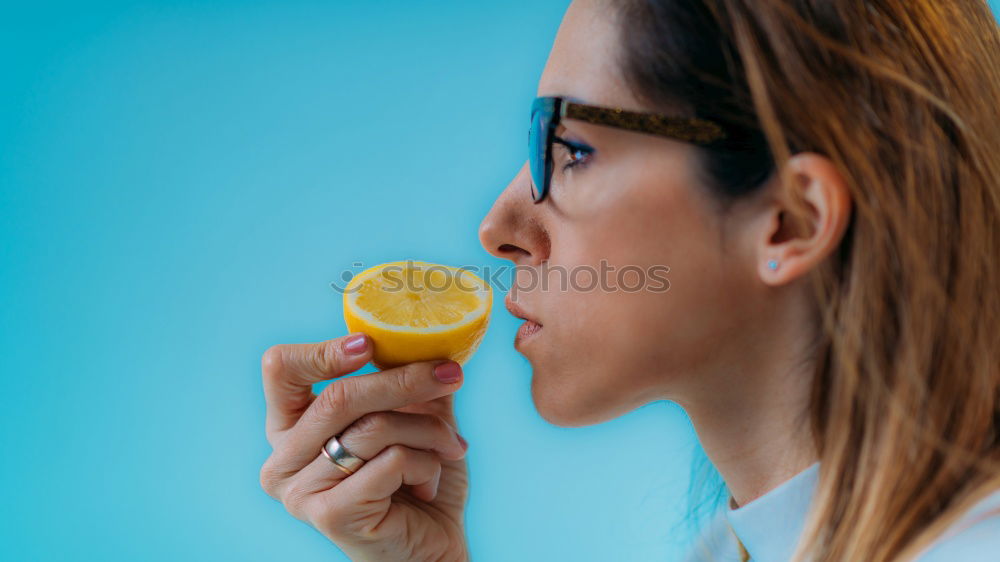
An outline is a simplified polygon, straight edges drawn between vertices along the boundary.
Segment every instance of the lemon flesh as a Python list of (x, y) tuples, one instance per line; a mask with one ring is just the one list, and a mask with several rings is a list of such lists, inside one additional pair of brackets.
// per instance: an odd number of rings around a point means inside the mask
[(388, 368), (418, 361), (449, 359), (464, 364), (474, 353), (487, 329), (492, 303), (492, 290), (485, 281), (468, 271), (453, 267), (412, 260), (406, 260), (378, 265), (361, 272), (348, 283), (344, 293), (344, 317), (349, 331), (366, 333), (374, 343), (374, 364), (380, 368)]

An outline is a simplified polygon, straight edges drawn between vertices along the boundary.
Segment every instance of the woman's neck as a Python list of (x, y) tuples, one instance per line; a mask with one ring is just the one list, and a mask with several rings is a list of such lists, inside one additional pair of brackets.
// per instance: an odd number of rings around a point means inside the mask
[(723, 401), (688, 412), (706, 454), (723, 478), (737, 506), (742, 506), (763, 495), (808, 467), (817, 460), (807, 417), (802, 412), (803, 404), (791, 396), (786, 389), (730, 402)]
[(676, 400), (688, 414), (706, 454), (724, 480), (737, 505), (742, 506), (763, 495), (816, 462), (818, 458), (811, 430), (808, 411), (815, 364), (809, 356), (809, 330), (802, 329), (804, 323), (793, 313), (774, 318), (769, 332), (762, 331), (749, 338), (734, 355), (735, 359), (714, 369), (698, 380), (697, 388), (687, 390), (684, 397)]

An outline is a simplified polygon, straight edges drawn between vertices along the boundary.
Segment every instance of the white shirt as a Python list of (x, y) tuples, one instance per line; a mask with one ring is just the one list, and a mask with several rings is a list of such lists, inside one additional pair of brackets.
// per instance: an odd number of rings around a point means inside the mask
[[(728, 505), (717, 513), (703, 531), (685, 558), (685, 562), (740, 562), (740, 557), (736, 536), (741, 541), (754, 562), (788, 562), (797, 545), (816, 485), (819, 466), (817, 462), (767, 493), (736, 509)], [(982, 500), (966, 513), (947, 531), (917, 557), (918, 562), (973, 562), (1000, 561), (1000, 489)], [(991, 515), (983, 517), (986, 513), (993, 511)]]

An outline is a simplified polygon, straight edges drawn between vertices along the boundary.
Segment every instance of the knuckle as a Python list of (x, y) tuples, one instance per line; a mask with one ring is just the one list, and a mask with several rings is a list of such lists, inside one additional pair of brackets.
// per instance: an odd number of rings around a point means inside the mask
[(395, 390), (399, 392), (401, 396), (410, 396), (416, 394), (420, 388), (422, 377), (427, 373), (428, 365), (424, 363), (411, 363), (403, 367), (399, 377), (394, 380), (396, 386)]
[(342, 381), (336, 381), (331, 383), (320, 393), (316, 399), (318, 409), (322, 417), (330, 417), (336, 413), (345, 410), (349, 404), (350, 396), (349, 385)]
[(307, 519), (307, 500), (312, 492), (307, 488), (299, 484), (294, 484), (289, 486), (284, 495), (282, 502), (287, 512), (296, 518), (302, 520)]
[(278, 469), (273, 461), (271, 456), (263, 465), (260, 471), (260, 484), (263, 490), (271, 497), (277, 499), (278, 487), (284, 476), (284, 472)]
[(265, 377), (272, 377), (281, 371), (283, 362), (284, 346), (280, 344), (269, 347), (264, 353), (261, 360), (262, 372)]
[(398, 469), (407, 462), (410, 455), (408, 450), (404, 445), (394, 444), (386, 448), (382, 453), (385, 457), (386, 464), (389, 465), (390, 469)]
[(329, 340), (314, 347), (311, 358), (317, 371), (329, 374), (334, 373), (339, 371), (340, 359), (340, 344), (339, 340)]
[(326, 534), (335, 538), (343, 537), (347, 534), (345, 531), (350, 528), (353, 524), (346, 510), (342, 508), (341, 504), (342, 500), (332, 500), (323, 502), (322, 507), (318, 512), (311, 515), (310, 520), (312, 524)]
[(265, 437), (272, 450), (276, 447), (280, 440), (280, 437), (278, 432), (269, 428), (265, 428)]
[(371, 412), (361, 417), (353, 423), (346, 433), (350, 433), (354, 436), (369, 436), (384, 430), (388, 424), (388, 414), (383, 412)]

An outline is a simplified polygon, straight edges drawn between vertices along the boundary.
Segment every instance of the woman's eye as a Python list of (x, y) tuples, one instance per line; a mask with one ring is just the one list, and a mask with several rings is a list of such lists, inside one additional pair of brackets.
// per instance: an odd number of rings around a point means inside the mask
[(585, 160), (589, 156), (590, 152), (579, 148), (575, 148), (569, 150), (570, 157), (569, 161), (564, 165), (564, 170), (570, 168), (579, 164)]
[(559, 143), (565, 151), (567, 155), (564, 163), (561, 169), (564, 171), (579, 165), (586, 163), (593, 152), (591, 148), (559, 139)]

